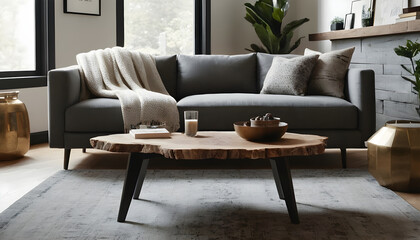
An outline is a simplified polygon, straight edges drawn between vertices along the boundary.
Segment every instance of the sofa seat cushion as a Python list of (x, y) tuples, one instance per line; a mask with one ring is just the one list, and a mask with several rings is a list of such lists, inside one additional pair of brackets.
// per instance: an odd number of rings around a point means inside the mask
[(118, 99), (104, 98), (95, 98), (82, 101), (68, 108), (65, 114), (65, 131), (70, 132), (103, 132), (116, 133), (124, 131), (121, 107), (120, 103)]
[(289, 129), (356, 129), (358, 126), (358, 109), (353, 105), (345, 100), (339, 98), (327, 96), (303, 96), (281, 95), (249, 94), (236, 93), (232, 94), (204, 94), (188, 96), (180, 100), (177, 105), (180, 112), (180, 119), (183, 120), (183, 111), (188, 110), (199, 110), (199, 130), (233, 130), (233, 123), (237, 121), (244, 121), (249, 119), (250, 117), (259, 116), (269, 112), (278, 117), (289, 124)]

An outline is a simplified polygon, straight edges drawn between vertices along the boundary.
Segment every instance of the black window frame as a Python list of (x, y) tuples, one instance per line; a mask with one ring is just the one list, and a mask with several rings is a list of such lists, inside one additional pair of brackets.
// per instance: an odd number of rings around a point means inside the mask
[(55, 68), (54, 41), (54, 0), (35, 0), (35, 43), (36, 69), (33, 71), (6, 71), (0, 72), (0, 90), (21, 88), (40, 87), (47, 85), (46, 75), (48, 70)]
[[(195, 54), (211, 54), (210, 36), (210, 32), (211, 24), (210, 26), (211, 17), (211, 13), (210, 11), (211, 7), (210, 0), (194, 0), (195, 7), (195, 37), (194, 35), (195, 43)], [(117, 18), (117, 46), (124, 47), (124, 0), (116, 0)]]

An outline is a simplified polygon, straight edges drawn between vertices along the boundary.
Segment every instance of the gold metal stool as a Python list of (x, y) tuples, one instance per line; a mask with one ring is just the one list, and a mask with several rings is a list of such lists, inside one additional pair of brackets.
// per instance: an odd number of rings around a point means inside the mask
[(409, 192), (420, 192), (420, 122), (397, 120), (387, 122), (385, 126), (380, 129), (367, 141), (368, 153), (368, 158), (369, 172), (376, 178), (380, 185), (396, 191)]
[(0, 92), (0, 160), (9, 160), (21, 157), (29, 150), (30, 142), (30, 128), (27, 110), (23, 102), (18, 99), (18, 91), (14, 91), (10, 92)]

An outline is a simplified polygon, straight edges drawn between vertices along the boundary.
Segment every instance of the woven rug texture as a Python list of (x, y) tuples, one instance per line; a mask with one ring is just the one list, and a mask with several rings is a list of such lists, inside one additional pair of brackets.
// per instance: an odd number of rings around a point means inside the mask
[(393, 192), (379, 185), (373, 177), (365, 170), (357, 170), (335, 169), (336, 170), (291, 170), (301, 224), (292, 224), (287, 213), (285, 202), (279, 199), (271, 170), (152, 170), (148, 171), (139, 200), (132, 201), (125, 224), (116, 222), (125, 172), (122, 170), (84, 170), (60, 171), (42, 183), (0, 214), (0, 239), (155, 239), (347, 239), (420, 239), (420, 212), (406, 202)]

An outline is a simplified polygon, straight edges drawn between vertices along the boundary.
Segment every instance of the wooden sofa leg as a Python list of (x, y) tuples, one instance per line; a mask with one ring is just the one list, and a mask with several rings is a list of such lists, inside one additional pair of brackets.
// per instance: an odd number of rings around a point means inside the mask
[(86, 153), (86, 148), (83, 148), (82, 151), (84, 153)]
[(63, 166), (65, 170), (68, 170), (68, 168), (70, 156), (71, 149), (65, 149), (64, 154), (64, 166)]
[(340, 148), (341, 152), (341, 158), (342, 164), (342, 168), (345, 168), (343, 169), (347, 168), (346, 157), (346, 148)]

